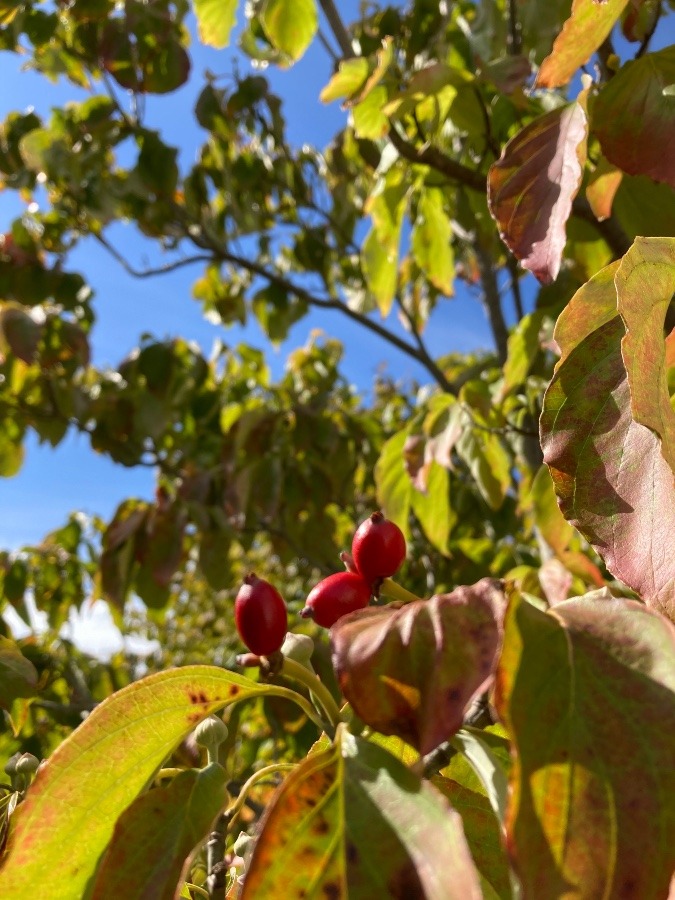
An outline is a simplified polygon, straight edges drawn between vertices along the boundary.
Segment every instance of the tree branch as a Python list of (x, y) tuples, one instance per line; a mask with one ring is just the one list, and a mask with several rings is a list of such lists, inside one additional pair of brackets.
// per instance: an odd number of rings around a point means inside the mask
[(187, 266), (203, 262), (213, 262), (213, 254), (198, 254), (173, 261), (162, 266), (152, 268), (140, 269), (136, 269), (102, 234), (93, 234), (93, 236), (124, 269), (127, 273), (137, 278), (146, 278), (169, 273), (181, 268)]
[(520, 25), (518, 21), (516, 4), (518, 0), (508, 0), (508, 24), (507, 47), (507, 51), (510, 56), (518, 56), (521, 52), (522, 46)]
[(336, 7), (333, 0), (319, 0), (319, 3), (344, 58), (353, 58), (355, 55), (351, 39)]
[(507, 348), (508, 332), (502, 310), (496, 274), (493, 267), (494, 261), (490, 255), (483, 249), (478, 240), (475, 240), (474, 246), (481, 278), (483, 293), (482, 300), (487, 313), (500, 363), (504, 364), (507, 358)]
[(520, 287), (518, 266), (516, 258), (510, 253), (507, 259), (507, 266), (511, 279), (510, 285), (517, 317), (520, 322), (524, 316), (524, 311)]
[(487, 187), (486, 176), (465, 166), (444, 154), (436, 148), (430, 145), (418, 150), (397, 129), (392, 122), (389, 134), (389, 139), (400, 155), (411, 162), (428, 166), (446, 176), (452, 180), (479, 192), (485, 193)]

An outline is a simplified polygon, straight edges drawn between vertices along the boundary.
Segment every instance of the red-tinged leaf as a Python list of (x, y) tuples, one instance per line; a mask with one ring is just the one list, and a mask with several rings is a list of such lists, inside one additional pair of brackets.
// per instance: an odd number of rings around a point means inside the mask
[(638, 238), (623, 259), (615, 277), (619, 312), (627, 329), (622, 344), (622, 353), (630, 388), (632, 412), (635, 420), (660, 436), (662, 455), (675, 473), (675, 414), (670, 402), (664, 328), (665, 320), (675, 289), (675, 238)]
[(632, 601), (581, 598), (563, 603), (546, 614), (516, 595), (509, 605), (494, 697), (497, 709), (511, 736), (515, 752), (507, 824), (507, 842), (527, 900), (562, 896), (590, 900), (603, 897), (649, 900), (666, 897), (675, 862), (675, 764), (671, 724), (675, 716), (675, 630), (667, 620)]
[(461, 727), (466, 707), (491, 684), (495, 657), (500, 643), (501, 619), (504, 598), (499, 581), (484, 579), (471, 587), (460, 587), (449, 594), (437, 595), (426, 601), (417, 601), (400, 608), (369, 608), (344, 616), (331, 630), (333, 662), (342, 691), (359, 717), (376, 731), (401, 737), (425, 754), (450, 737)]
[(461, 820), (440, 793), (383, 749), (340, 730), (332, 748), (312, 753), (283, 782), (267, 810), (244, 883), (241, 900), (282, 897), (286, 900), (313, 897), (358, 900), (393, 897), (433, 900), (481, 900), (480, 883), (464, 837)]
[(0, 635), (0, 707), (9, 711), (15, 698), (30, 697), (36, 693), (38, 680), (38, 675), (34, 666), (21, 652), (18, 646), (10, 639)]
[(671, 92), (675, 79), (675, 47), (671, 46), (656, 53), (648, 54), (621, 67), (615, 76), (600, 91), (593, 105), (593, 129), (600, 141), (603, 152), (607, 159), (627, 173), (634, 175), (644, 174), (656, 181), (675, 187), (675, 98)]
[(0, 873), (0, 897), (22, 897), (28, 884), (33, 896), (59, 900), (83, 897), (101, 855), (112, 836), (115, 822), (140, 792), (173, 749), (203, 718), (231, 703), (258, 696), (279, 696), (291, 700), (299, 695), (282, 687), (254, 682), (243, 676), (212, 666), (189, 666), (154, 674), (132, 684), (103, 701), (58, 748), (39, 772), (26, 797), (13, 816), (5, 855)]
[(497, 223), (501, 237), (523, 266), (545, 284), (557, 278), (566, 239), (565, 226), (571, 210), (572, 202), (579, 189), (586, 152), (587, 124), (586, 112), (580, 103), (575, 102), (543, 115), (529, 124), (507, 143), (500, 158), (490, 169), (488, 176), (488, 198), (491, 214)]
[(225, 770), (217, 764), (212, 764), (201, 770), (186, 770), (177, 775), (169, 785), (153, 789), (138, 797), (117, 821), (111, 842), (97, 871), (92, 894), (98, 900), (170, 900), (175, 897), (186, 861), (195, 849), (207, 836), (213, 821), (227, 801)]
[(571, 15), (564, 24), (553, 45), (552, 52), (543, 61), (535, 82), (536, 88), (551, 88), (564, 86), (572, 79), (578, 68), (588, 62), (592, 55), (607, 37), (629, 0), (606, 0), (602, 3), (592, 0), (573, 0)]
[(563, 353), (544, 399), (540, 428), (544, 459), (549, 467), (563, 515), (599, 552), (611, 572), (639, 593), (645, 601), (675, 621), (675, 491), (672, 472), (662, 455), (658, 436), (632, 419), (629, 386), (621, 354), (621, 341), (626, 331), (620, 317), (611, 311), (616, 305), (616, 290), (612, 276), (619, 269), (616, 263), (602, 271), (576, 294), (560, 318), (554, 335)]
[(608, 161), (602, 156), (595, 169), (591, 175), (586, 190), (586, 196), (590, 206), (598, 221), (603, 221), (611, 216), (614, 198), (623, 178), (623, 172)]

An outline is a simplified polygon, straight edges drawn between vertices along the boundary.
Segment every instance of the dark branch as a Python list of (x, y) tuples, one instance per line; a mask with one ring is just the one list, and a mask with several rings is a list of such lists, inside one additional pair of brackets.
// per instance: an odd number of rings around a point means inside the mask
[(344, 58), (350, 58), (355, 56), (351, 39), (336, 7), (332, 0), (319, 0), (319, 3)]
[(507, 51), (510, 56), (516, 56), (520, 54), (522, 49), (521, 32), (520, 24), (517, 17), (517, 0), (508, 0), (508, 24), (507, 47)]
[(169, 273), (186, 266), (204, 262), (213, 262), (213, 255), (209, 254), (197, 254), (192, 256), (179, 259), (158, 267), (142, 269), (137, 269), (131, 265), (121, 253), (101, 234), (93, 234), (95, 238), (107, 251), (124, 269), (129, 274), (137, 278), (146, 278)]
[(480, 192), (485, 193), (487, 185), (485, 175), (471, 169), (447, 156), (433, 146), (427, 146), (418, 150), (414, 145), (410, 144), (392, 123), (389, 134), (389, 139), (401, 156), (413, 163), (425, 165), (445, 175), (452, 180)]
[(493, 258), (483, 249), (478, 239), (474, 243), (474, 248), (480, 273), (483, 293), (482, 298), (491, 328), (500, 363), (504, 364), (507, 358), (507, 352), (508, 330), (504, 319)]
[(510, 285), (517, 317), (520, 321), (524, 316), (524, 311), (520, 286), (518, 264), (516, 259), (513, 255), (509, 254), (507, 261), (507, 266), (511, 279)]

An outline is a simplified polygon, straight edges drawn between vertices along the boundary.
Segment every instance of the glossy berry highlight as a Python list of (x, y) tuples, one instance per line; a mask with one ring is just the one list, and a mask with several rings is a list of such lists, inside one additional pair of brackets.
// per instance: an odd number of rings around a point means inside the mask
[(304, 617), (313, 618), (316, 623), (324, 627), (329, 628), (340, 618), (348, 613), (364, 608), (368, 605), (371, 595), (370, 587), (360, 574), (349, 572), (340, 572), (325, 578), (314, 587), (307, 598), (305, 607), (300, 614)]
[(371, 587), (379, 580), (393, 576), (402, 565), (406, 555), (406, 541), (400, 528), (393, 522), (389, 520), (380, 512), (375, 512), (361, 524), (354, 535), (351, 552), (353, 560), (360, 574)]
[(235, 624), (240, 637), (250, 651), (259, 656), (267, 656), (279, 650), (283, 643), (287, 630), (287, 610), (283, 599), (279, 593), (271, 584), (252, 573), (245, 578), (235, 600)]

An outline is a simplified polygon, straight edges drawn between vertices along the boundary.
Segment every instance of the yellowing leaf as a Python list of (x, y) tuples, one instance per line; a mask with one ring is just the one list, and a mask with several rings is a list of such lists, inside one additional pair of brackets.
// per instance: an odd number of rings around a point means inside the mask
[(320, 100), (324, 103), (328, 103), (338, 99), (351, 97), (362, 87), (368, 77), (369, 67), (367, 59), (362, 56), (346, 60), (341, 60), (337, 71), (320, 93)]
[(670, 622), (635, 602), (584, 597), (558, 604), (552, 612), (544, 613), (516, 595), (511, 602), (506, 616), (504, 642), (496, 681), (495, 704), (515, 749), (507, 822), (507, 840), (526, 898), (571, 896), (587, 900), (603, 897), (666, 898), (675, 863), (675, 772), (671, 723), (675, 716), (675, 630)]
[(574, 0), (570, 18), (565, 22), (562, 30), (555, 40), (551, 54), (544, 59), (536, 79), (535, 86), (539, 88), (551, 88), (563, 86), (569, 82), (580, 66), (584, 65), (609, 34), (613, 26), (627, 4), (628, 0), (605, 0), (601, 3), (596, 0)]
[(229, 45), (231, 32), (235, 24), (235, 19), (238, 0), (194, 0), (194, 10), (197, 20), (199, 36), (202, 42), (210, 46), (220, 49)]
[(452, 236), (451, 223), (443, 208), (443, 191), (433, 188), (424, 188), (420, 194), (417, 211), (417, 218), (412, 232), (411, 243), (414, 256), (420, 268), (427, 276), (430, 282), (440, 291), (449, 297), (453, 292), (454, 266), (454, 256), (451, 242)]
[(292, 61), (296, 61), (303, 55), (316, 33), (318, 26), (318, 20), (315, 0), (266, 0), (261, 15), (261, 21), (266, 34), (274, 47), (289, 56)]
[(340, 730), (335, 746), (310, 754), (283, 782), (266, 813), (247, 872), (241, 895), (242, 900), (277, 897), (294, 900), (309, 896), (343, 898), (423, 897), (427, 900), (482, 900), (479, 880), (463, 834), (461, 819), (437, 790), (380, 747)]
[(101, 854), (111, 839), (116, 820), (137, 796), (172, 750), (202, 719), (230, 703), (266, 694), (291, 699), (298, 696), (288, 689), (256, 683), (243, 676), (212, 666), (188, 666), (151, 675), (126, 687), (101, 703), (87, 719), (62, 743), (39, 772), (25, 801), (15, 811), (0, 874), (0, 897), (21, 896), (27, 883), (36, 897), (65, 900), (84, 896)]

